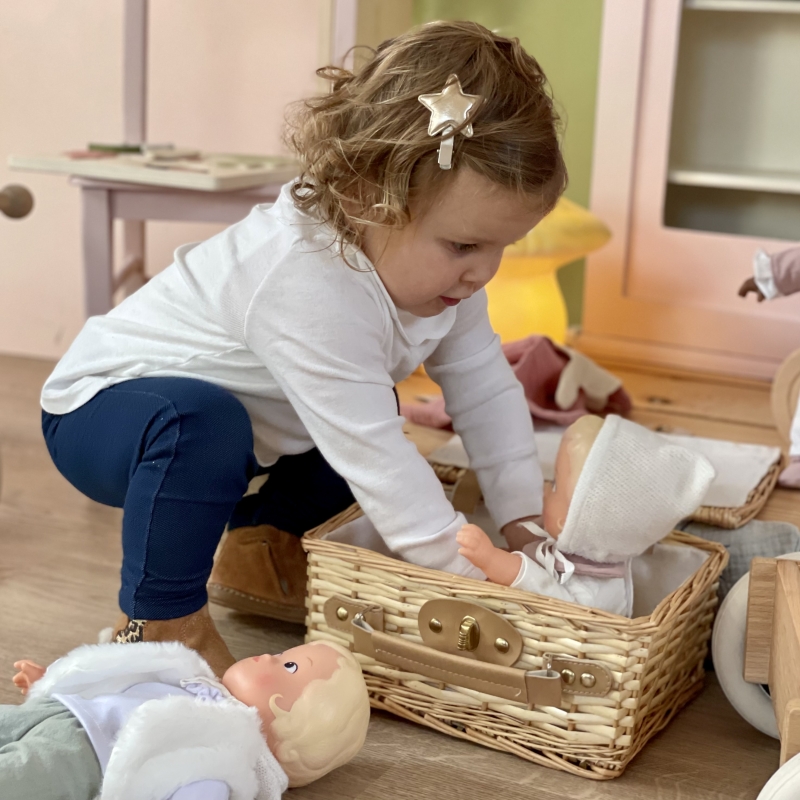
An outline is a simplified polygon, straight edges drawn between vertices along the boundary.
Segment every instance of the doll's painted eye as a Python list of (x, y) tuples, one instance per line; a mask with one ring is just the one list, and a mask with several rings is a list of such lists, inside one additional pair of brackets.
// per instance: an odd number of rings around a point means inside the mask
[(294, 662), (287, 662), (282, 666), (290, 673), (294, 673), (298, 670), (298, 665)]

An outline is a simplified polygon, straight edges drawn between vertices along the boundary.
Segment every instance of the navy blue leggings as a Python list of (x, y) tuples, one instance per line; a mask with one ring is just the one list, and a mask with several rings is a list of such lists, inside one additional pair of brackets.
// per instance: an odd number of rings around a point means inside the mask
[[(65, 415), (42, 414), (43, 433), (52, 459), (63, 476), (80, 491), (97, 502), (123, 508), (120, 607), (131, 619), (171, 619), (195, 612), (207, 602), (206, 584), (213, 564), (213, 556), (227, 522), (231, 528), (247, 525), (269, 524), (299, 536), (355, 502), (347, 483), (329, 466), (316, 448), (300, 455), (282, 457), (271, 467), (259, 468), (253, 452), (252, 426), (245, 408), (232, 393), (213, 384), (189, 378), (144, 378), (125, 381), (102, 391), (84, 405)], [(258, 494), (242, 498), (251, 478), (266, 471), (270, 476)]]

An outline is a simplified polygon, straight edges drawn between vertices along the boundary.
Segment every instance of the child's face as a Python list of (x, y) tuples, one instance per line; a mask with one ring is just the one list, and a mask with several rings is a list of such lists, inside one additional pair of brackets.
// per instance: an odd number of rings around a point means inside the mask
[(423, 198), (411, 203), (411, 222), (400, 230), (366, 227), (364, 237), (364, 249), (397, 307), (420, 317), (434, 316), (484, 287), (497, 271), (505, 247), (524, 237), (542, 218), (542, 211), (529, 200), (468, 169), (458, 170), (453, 179), (427, 208)]
[(267, 732), (275, 717), (269, 702), (273, 696), (280, 695), (275, 702), (282, 710), (289, 711), (294, 703), (302, 694), (308, 684), (317, 679), (328, 680), (339, 667), (337, 651), (328, 646), (304, 644), (275, 655), (267, 654), (244, 659), (233, 664), (223, 676), (222, 683), (236, 698), (247, 705), (257, 708)]

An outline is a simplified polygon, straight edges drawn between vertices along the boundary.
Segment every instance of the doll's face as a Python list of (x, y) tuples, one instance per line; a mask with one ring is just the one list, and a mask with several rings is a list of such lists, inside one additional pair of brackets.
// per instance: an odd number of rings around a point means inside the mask
[(546, 486), (543, 501), (543, 527), (553, 538), (557, 538), (564, 528), (570, 504), (581, 472), (591, 449), (604, 421), (597, 416), (586, 415), (571, 425), (564, 434), (558, 451), (554, 468), (554, 481), (552, 485)]
[(577, 477), (574, 473), (574, 466), (569, 447), (562, 445), (559, 449), (554, 468), (554, 480), (552, 485), (545, 485), (543, 508), (543, 527), (553, 538), (557, 538), (563, 530)]
[(268, 735), (268, 743), (272, 749), (274, 743), (269, 739), (269, 728), (276, 717), (270, 706), (270, 699), (277, 695), (276, 702), (279, 708), (288, 711), (310, 683), (317, 679), (328, 680), (339, 667), (338, 660), (340, 656), (333, 648), (322, 645), (305, 644), (274, 655), (265, 654), (238, 661), (227, 670), (222, 679), (223, 685), (240, 701), (258, 710)]

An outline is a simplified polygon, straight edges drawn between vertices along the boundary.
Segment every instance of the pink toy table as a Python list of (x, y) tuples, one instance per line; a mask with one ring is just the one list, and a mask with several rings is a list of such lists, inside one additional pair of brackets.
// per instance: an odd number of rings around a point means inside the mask
[[(85, 310), (87, 316), (104, 314), (112, 308), (114, 294), (121, 286), (132, 292), (145, 282), (144, 259), (144, 220), (157, 220), (232, 223), (244, 218), (255, 204), (274, 202), (281, 188), (278, 183), (238, 191), (220, 192), (196, 191), (72, 177), (71, 183), (81, 188), (83, 212), (82, 230), (85, 284)], [(125, 221), (125, 254), (122, 269), (115, 275), (113, 253), (113, 222), (117, 218)]]

